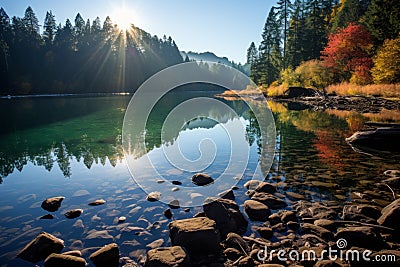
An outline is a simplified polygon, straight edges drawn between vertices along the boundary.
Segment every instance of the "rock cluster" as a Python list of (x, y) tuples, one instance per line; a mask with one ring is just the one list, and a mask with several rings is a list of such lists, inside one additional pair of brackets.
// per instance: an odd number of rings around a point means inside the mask
[[(180, 219), (175, 220), (174, 212), (180, 212), (179, 202), (170, 201), (169, 208), (159, 211), (170, 221), (168, 227), (171, 246), (167, 247), (164, 239), (149, 239), (151, 229), (158, 229), (160, 223), (151, 223), (146, 227), (133, 226), (125, 223), (126, 217), (115, 214), (115, 227), (120, 227), (120, 234), (117, 238), (110, 234), (110, 228), (94, 229), (86, 232), (85, 246), (98, 248), (92, 250), (88, 258), (83, 257), (79, 249), (61, 253), (64, 248), (64, 241), (48, 233), (42, 232), (18, 253), (18, 257), (33, 263), (44, 261), (44, 267), (61, 266), (86, 266), (88, 261), (99, 267), (118, 267), (125, 261), (125, 267), (140, 266), (134, 262), (121, 258), (119, 246), (115, 242), (120, 242), (124, 246), (136, 243), (138, 239), (148, 240), (146, 251), (142, 252), (143, 256), (142, 264), (147, 267), (226, 266), (262, 266), (266, 267), (289, 266), (370, 266), (365, 262), (332, 260), (322, 253), (329, 248), (347, 250), (371, 250), (372, 255), (397, 255), (397, 261), (384, 266), (400, 266), (400, 244), (400, 198), (383, 207), (372, 203), (347, 202), (343, 205), (335, 201), (311, 202), (298, 193), (288, 194), (275, 184), (256, 181), (246, 181), (247, 197), (242, 208), (234, 201), (235, 197), (233, 190), (229, 190), (221, 194), (222, 198), (209, 198), (205, 200), (201, 211), (192, 218)], [(293, 262), (281, 261), (276, 252), (264, 258), (260, 256), (266, 247), (270, 251), (313, 251), (318, 258), (299, 259)], [(42, 204), (43, 208), (51, 212), (60, 208), (63, 197), (47, 198)], [(73, 209), (64, 214), (68, 218), (78, 218), (82, 213), (82, 209)], [(152, 201), (157, 201), (161, 195), (157, 191), (146, 198)], [(105, 204), (101, 199), (88, 204), (94, 206)], [(78, 219), (73, 226), (84, 228), (82, 220)], [(249, 230), (247, 217), (251, 222), (251, 235)], [(82, 250), (84, 244), (73, 244)], [(207, 176), (201, 174), (202, 179)]]

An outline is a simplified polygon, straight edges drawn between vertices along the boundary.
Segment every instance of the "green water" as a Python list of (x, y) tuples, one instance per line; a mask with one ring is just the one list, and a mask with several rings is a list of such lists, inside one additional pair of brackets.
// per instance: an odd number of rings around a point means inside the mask
[[(100, 97), (61, 97), (0, 99), (0, 178), (0, 265), (5, 266), (35, 266), (15, 258), (17, 252), (41, 231), (46, 231), (64, 239), (66, 249), (84, 249), (86, 259), (90, 253), (90, 248), (113, 242), (119, 243), (122, 255), (137, 260), (149, 248), (145, 245), (157, 239), (164, 239), (164, 245), (170, 245), (168, 238), (168, 221), (162, 214), (167, 205), (159, 202), (151, 203), (145, 200), (146, 195), (133, 181), (125, 164), (121, 140), (124, 113), (131, 96), (104, 96)], [(362, 127), (362, 123), (369, 120), (394, 121), (388, 114), (359, 114), (351, 112), (301, 110), (297, 111), (289, 110), (281, 104), (271, 103), (271, 108), (274, 114), (277, 134), (276, 154), (270, 171), (266, 178), (272, 182), (281, 182), (280, 192), (292, 191), (302, 194), (304, 198), (313, 201), (362, 202), (367, 200), (354, 198), (354, 192), (366, 192), (370, 194), (369, 200), (380, 206), (392, 200), (391, 191), (377, 184), (384, 178), (383, 172), (388, 169), (400, 169), (399, 157), (395, 154), (366, 155), (355, 152), (343, 139)], [(212, 96), (213, 93), (196, 92), (172, 94), (161, 102), (151, 115), (146, 128), (146, 148), (168, 179), (187, 183), (189, 174), (174, 170), (161, 156), (162, 148), (180, 138), (185, 146), (182, 150), (193, 160), (199, 156), (197, 146), (192, 147), (189, 141), (204, 136), (212, 137), (219, 150), (215, 163), (206, 171), (213, 176), (220, 172), (226, 162), (226, 153), (229, 149), (229, 144), (217, 125), (206, 120), (195, 121), (192, 127), (186, 127), (162, 142), (160, 136), (163, 120), (171, 107), (185, 99), (200, 96)], [(224, 125), (238, 119), (246, 125), (246, 141), (250, 152), (248, 168), (254, 168), (259, 158), (260, 131), (246, 104), (240, 101), (222, 100), (238, 113), (237, 117), (218, 115)], [(47, 213), (39, 207), (44, 198), (59, 195), (66, 197), (60, 210), (54, 213), (56, 219), (40, 221), (39, 217)], [(243, 185), (245, 180), (251, 179), (251, 172), (247, 171), (238, 184), (239, 189), (235, 191), (236, 200), (240, 206), (247, 199)], [(87, 237), (94, 230), (107, 230), (111, 238), (102, 240), (92, 240)], [(85, 212), (77, 219), (71, 220), (65, 219), (63, 213), (74, 208), (82, 208)], [(174, 210), (176, 219), (191, 217), (202, 208), (196, 207), (187, 212), (182, 209)], [(128, 226), (141, 227), (139, 235), (127, 236), (122, 229)], [(107, 201), (104, 206), (92, 207), (86, 204), (101, 197)], [(118, 224), (115, 219), (119, 216), (127, 216), (126, 224)], [(262, 101), (256, 105), (266, 105)]]

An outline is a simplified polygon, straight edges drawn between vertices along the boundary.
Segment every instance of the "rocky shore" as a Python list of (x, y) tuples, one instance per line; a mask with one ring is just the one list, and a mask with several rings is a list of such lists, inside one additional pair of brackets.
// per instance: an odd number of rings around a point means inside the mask
[(356, 111), (362, 113), (379, 113), (382, 109), (393, 110), (400, 110), (400, 101), (394, 100), (379, 97), (367, 96), (316, 96), (308, 97), (303, 96), (299, 97), (290, 98), (286, 97), (274, 97), (270, 99), (277, 102), (288, 103), (290, 109), (291, 108), (297, 110), (309, 108), (316, 110), (334, 109), (341, 110), (351, 110)]
[[(120, 251), (121, 242), (133, 242), (143, 234), (140, 227), (124, 226), (125, 217), (121, 215), (115, 223), (122, 229), (117, 241), (107, 237), (107, 231), (89, 231), (89, 236), (85, 245), (93, 247), (68, 250), (75, 241), (71, 240), (66, 241), (49, 233), (43, 232), (38, 235), (19, 252), (17, 256), (26, 261), (42, 265), (46, 267), (85, 266), (90, 262), (95, 266), (122, 266), (126, 267), (139, 266), (153, 267), (166, 266), (261, 266), (265, 267), (294, 266), (377, 266), (372, 261), (378, 257), (384, 257), (391, 259), (380, 266), (400, 266), (400, 198), (383, 207), (368, 202), (369, 194), (360, 194), (356, 196), (363, 201), (344, 203), (333, 201), (310, 202), (303, 195), (292, 192), (282, 184), (249, 180), (245, 184), (247, 198), (241, 207), (235, 201), (235, 190), (229, 190), (222, 198), (207, 199), (203, 205), (202, 210), (191, 218), (174, 220), (174, 212), (182, 208), (176, 207), (167, 208), (163, 213), (169, 222), (168, 226), (170, 246), (164, 246), (164, 240), (157, 240), (147, 244), (140, 261), (135, 261), (128, 255), (122, 255)], [(42, 202), (42, 209), (55, 213), (61, 206), (64, 196), (48, 198)], [(385, 171), (386, 182), (396, 189), (400, 183), (400, 171)], [(74, 209), (65, 213), (65, 217), (72, 220), (78, 218), (85, 210)], [(349, 258), (349, 251), (368, 254), (369, 260)], [(107, 201), (99, 199), (88, 204), (93, 207), (102, 205)], [(337, 254), (327, 254), (333, 250)], [(83, 222), (78, 219), (74, 224)], [(53, 219), (46, 215), (45, 219)], [(153, 227), (158, 223), (153, 221)], [(158, 200), (151, 198), (153, 202)]]

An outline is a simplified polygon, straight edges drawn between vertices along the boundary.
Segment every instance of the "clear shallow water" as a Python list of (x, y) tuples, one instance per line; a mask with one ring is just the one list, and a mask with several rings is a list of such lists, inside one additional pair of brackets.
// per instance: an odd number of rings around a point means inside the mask
[[(0, 137), (0, 175), (2, 179), (0, 186), (0, 264), (11, 266), (31, 266), (26, 262), (14, 258), (17, 252), (41, 231), (46, 231), (64, 239), (66, 250), (81, 249), (86, 257), (98, 246), (112, 242), (119, 244), (122, 255), (136, 259), (148, 249), (147, 244), (155, 240), (164, 239), (164, 245), (168, 245), (168, 222), (162, 214), (168, 205), (158, 202), (149, 202), (145, 200), (146, 195), (133, 181), (124, 162), (121, 144), (121, 131), (124, 112), (129, 101), (130, 96), (97, 97), (77, 97), (0, 99), (1, 124)], [(382, 172), (388, 169), (400, 169), (399, 157), (395, 155), (371, 156), (354, 152), (343, 139), (362, 127), (362, 123), (369, 120), (396, 121), (399, 116), (398, 112), (385, 111), (381, 114), (359, 114), (352, 112), (302, 110), (293, 112), (281, 104), (270, 103), (276, 121), (277, 133), (277, 151), (268, 179), (274, 182), (282, 182), (280, 192), (293, 191), (304, 195), (306, 199), (318, 201), (334, 200), (343, 203), (347, 201), (365, 201), (355, 198), (352, 193), (370, 191), (372, 201), (382, 206), (391, 199), (391, 191), (376, 184), (384, 178)], [(206, 120), (194, 121), (162, 144), (160, 136), (163, 119), (168, 112), (169, 106), (188, 98), (205, 94), (198, 93), (176, 93), (162, 101), (148, 123), (146, 135), (148, 153), (169, 180), (178, 180), (188, 184), (191, 175), (172, 168), (162, 156), (162, 149), (172, 142), (179, 142), (185, 155), (194, 161), (200, 154), (197, 146), (190, 146), (190, 142), (206, 137), (212, 138), (219, 150), (217, 162), (205, 171), (215, 176), (224, 168), (230, 147), (220, 126)], [(250, 178), (258, 159), (259, 130), (250, 122), (252, 118), (246, 105), (240, 101), (223, 100), (240, 114), (240, 118), (225, 117), (224, 124), (239, 120), (247, 126), (244, 141), (250, 149), (248, 170), (239, 182), (239, 190), (235, 191), (236, 200), (240, 206), (247, 199), (242, 184)], [(44, 198), (59, 195), (66, 197), (54, 220), (39, 220), (40, 216), (48, 213), (39, 207)], [(74, 208), (82, 208), (85, 212), (77, 219), (69, 220), (64, 218), (64, 212)], [(188, 213), (182, 209), (174, 210), (175, 219), (191, 217), (202, 208), (192, 208)], [(107, 231), (108, 235), (102, 239), (91, 240), (86, 237), (94, 231)], [(92, 207), (86, 204), (101, 197), (107, 201), (105, 205)], [(118, 224), (115, 219), (119, 216), (127, 216), (126, 224)], [(128, 226), (140, 227), (129, 234), (122, 229)]]

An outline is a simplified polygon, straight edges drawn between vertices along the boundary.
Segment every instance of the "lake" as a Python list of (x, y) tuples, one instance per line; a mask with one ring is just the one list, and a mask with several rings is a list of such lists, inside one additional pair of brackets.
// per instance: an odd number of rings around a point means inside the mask
[[(120, 247), (121, 255), (139, 261), (148, 249), (148, 244), (154, 241), (169, 246), (168, 227), (169, 220), (164, 217), (163, 212), (169, 206), (163, 203), (146, 201), (146, 194), (132, 178), (125, 162), (122, 144), (122, 128), (125, 111), (131, 96), (60, 96), (56, 97), (33, 97), (0, 99), (1, 124), (0, 139), (0, 266), (35, 266), (15, 257), (18, 251), (43, 230), (65, 240), (65, 250), (81, 249), (86, 259), (97, 247), (115, 241)], [(334, 110), (316, 111), (269, 102), (275, 120), (276, 132), (276, 149), (271, 168), (266, 178), (269, 182), (280, 183), (280, 192), (284, 194), (289, 191), (303, 195), (304, 199), (315, 201), (334, 201), (341, 205), (348, 202), (372, 202), (382, 207), (392, 201), (392, 193), (388, 188), (376, 185), (385, 178), (383, 171), (390, 169), (400, 169), (399, 155), (383, 153), (372, 155), (355, 152), (344, 140), (362, 127), (365, 121), (399, 122), (400, 116), (398, 111), (383, 110), (380, 114), (360, 114), (355, 112)], [(182, 151), (193, 162), (201, 156), (198, 144), (203, 138), (212, 140), (217, 152), (213, 161), (205, 170), (211, 176), (218, 176), (226, 166), (232, 148), (224, 128), (237, 124), (243, 125), (245, 130), (236, 132), (241, 145), (248, 153), (247, 167), (243, 175), (231, 175), (238, 187), (234, 192), (237, 204), (242, 206), (247, 197), (243, 184), (252, 177), (260, 156), (260, 130), (245, 102), (234, 99), (220, 99), (238, 114), (213, 114), (220, 122), (201, 117), (190, 121), (176, 133), (161, 137), (161, 128), (166, 115), (178, 102), (195, 97), (212, 97), (216, 92), (173, 92), (159, 102), (149, 118), (146, 128), (146, 153), (158, 169), (168, 180), (181, 182), (185, 186), (190, 186), (192, 173), (177, 169), (163, 156), (163, 152), (178, 143)], [(52, 214), (56, 217), (51, 220), (38, 219), (48, 213), (40, 207), (43, 200), (53, 196), (65, 196), (61, 208)], [(175, 219), (189, 218), (201, 211), (201, 207), (173, 209)], [(76, 208), (83, 208), (83, 213), (78, 219), (66, 219), (63, 213)], [(90, 201), (103, 198), (107, 202), (100, 206), (89, 206)], [(127, 218), (124, 223), (118, 223), (119, 215)], [(359, 197), (359, 193), (368, 194), (369, 200)], [(253, 100), (255, 105), (266, 105), (261, 101)], [(250, 226), (247, 234), (253, 233)], [(286, 198), (289, 203), (294, 198)]]

